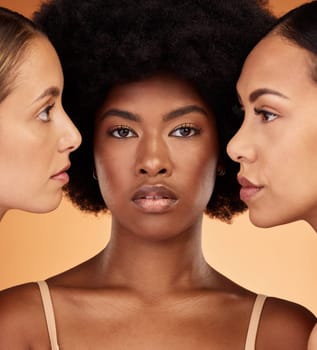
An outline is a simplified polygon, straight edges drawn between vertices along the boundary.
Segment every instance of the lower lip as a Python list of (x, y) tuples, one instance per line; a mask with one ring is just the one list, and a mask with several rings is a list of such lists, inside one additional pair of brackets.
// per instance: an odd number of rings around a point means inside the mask
[(240, 190), (240, 199), (245, 202), (249, 201), (252, 198), (261, 191), (262, 187), (242, 187)]
[(51, 179), (59, 181), (65, 184), (69, 182), (69, 176), (66, 172), (62, 172), (58, 174), (51, 177)]
[(165, 212), (171, 208), (176, 204), (177, 200), (169, 198), (151, 199), (146, 198), (142, 198), (142, 199), (133, 200), (133, 203), (139, 208), (143, 211), (147, 213), (161, 213)]

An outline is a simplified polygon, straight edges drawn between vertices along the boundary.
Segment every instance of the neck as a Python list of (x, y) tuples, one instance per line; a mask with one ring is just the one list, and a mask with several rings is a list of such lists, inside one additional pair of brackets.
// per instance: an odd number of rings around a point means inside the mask
[(0, 209), (0, 221), (1, 221), (3, 217), (6, 212), (6, 210), (2, 209)]
[(313, 220), (308, 222), (309, 224), (317, 234), (317, 219), (315, 219)]
[(168, 237), (164, 239), (152, 239), (131, 234), (123, 230), (119, 230), (113, 224), (111, 238), (107, 247), (100, 255), (102, 262), (97, 264), (102, 267), (102, 277), (107, 276), (106, 283), (111, 285), (131, 288), (143, 294), (154, 294), (161, 295), (175, 291), (197, 288), (204, 288), (207, 279), (206, 275), (211, 271), (203, 256), (201, 248), (201, 221), (197, 226), (172, 237)]
[(316, 233), (317, 233), (317, 214), (316, 210), (311, 212), (309, 216), (308, 215), (304, 218), (302, 219), (304, 220), (313, 228)]

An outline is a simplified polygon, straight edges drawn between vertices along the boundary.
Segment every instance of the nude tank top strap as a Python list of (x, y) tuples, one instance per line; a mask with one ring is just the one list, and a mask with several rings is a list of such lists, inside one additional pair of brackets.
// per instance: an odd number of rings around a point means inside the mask
[(264, 303), (267, 297), (263, 295), (257, 295), (253, 308), (249, 324), (248, 330), (245, 347), (245, 350), (255, 350), (256, 348), (256, 341), (257, 333), (260, 321), (261, 315), (263, 309)]
[(57, 341), (57, 336), (55, 319), (53, 306), (48, 286), (46, 282), (47, 281), (39, 281), (38, 284), (40, 291), (46, 319), (47, 327), (49, 335), (51, 347), (51, 350), (59, 350), (59, 347)]

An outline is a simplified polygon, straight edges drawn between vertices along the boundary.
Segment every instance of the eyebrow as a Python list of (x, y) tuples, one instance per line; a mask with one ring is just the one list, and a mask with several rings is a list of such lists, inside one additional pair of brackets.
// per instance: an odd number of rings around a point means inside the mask
[[(175, 118), (182, 116), (189, 113), (198, 112), (205, 115), (205, 116), (209, 117), (209, 115), (207, 111), (203, 108), (195, 105), (189, 105), (172, 111), (164, 115), (163, 118), (164, 121), (168, 121)], [(106, 118), (110, 116), (116, 116), (129, 120), (133, 121), (140, 122), (142, 118), (137, 114), (136, 114), (126, 111), (118, 109), (109, 109), (100, 116), (100, 120)]]
[(267, 94), (269, 94), (281, 97), (287, 99), (288, 99), (288, 97), (284, 95), (277, 91), (271, 89), (265, 88), (261, 88), (254, 91), (250, 94), (249, 99), (250, 102), (254, 102), (261, 96)]
[(166, 121), (182, 116), (186, 114), (191, 114), (189, 113), (197, 112), (206, 116), (209, 117), (209, 115), (207, 111), (203, 108), (199, 106), (193, 105), (188, 105), (190, 106), (185, 106), (170, 112), (166, 114), (163, 118), (164, 121)]
[(137, 122), (141, 120), (141, 118), (139, 115), (126, 111), (114, 108), (115, 109), (110, 109), (103, 113), (101, 115), (99, 119), (101, 119), (101, 120), (111, 116), (115, 116), (123, 118), (129, 120), (133, 121), (137, 121)]
[(56, 87), (50, 87), (46, 89), (40, 96), (36, 98), (34, 102), (36, 102), (48, 96), (51, 96), (56, 97), (60, 95), (60, 89)]

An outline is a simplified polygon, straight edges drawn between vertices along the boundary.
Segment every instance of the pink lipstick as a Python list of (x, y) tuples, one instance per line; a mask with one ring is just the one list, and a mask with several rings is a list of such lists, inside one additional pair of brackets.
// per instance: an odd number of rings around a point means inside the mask
[(245, 202), (246, 202), (249, 200), (260, 191), (263, 187), (264, 186), (259, 186), (254, 184), (245, 178), (244, 177), (240, 177), (238, 176), (237, 180), (241, 186), (240, 193), (240, 199)]
[(65, 184), (69, 182), (69, 174), (68, 176), (67, 171), (70, 167), (70, 164), (69, 164), (66, 166), (61, 170), (55, 174), (51, 176), (51, 179), (60, 181)]

